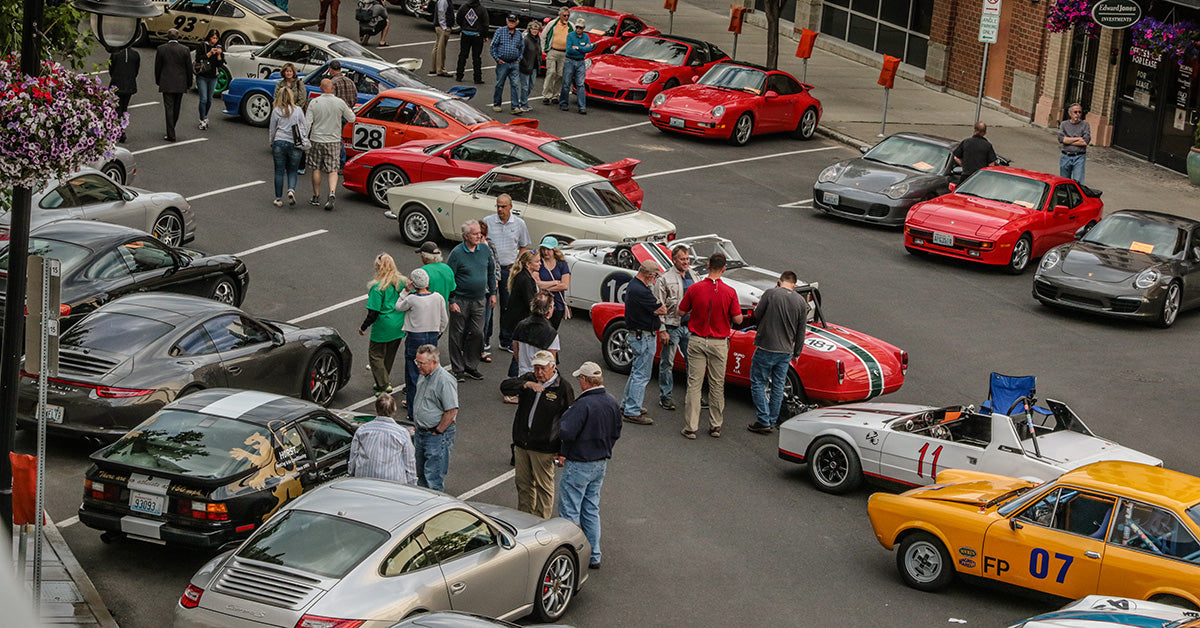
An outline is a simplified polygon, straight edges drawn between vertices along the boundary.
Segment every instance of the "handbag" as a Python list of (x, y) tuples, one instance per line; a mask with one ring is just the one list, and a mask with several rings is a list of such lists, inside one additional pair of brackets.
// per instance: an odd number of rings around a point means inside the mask
[(297, 147), (302, 147), (304, 139), (299, 128), (297, 124), (294, 124), (291, 128), (292, 132), (293, 144)]
[(213, 68), (210, 60), (206, 57), (199, 57), (193, 64), (194, 73), (199, 76), (206, 76), (210, 74)]

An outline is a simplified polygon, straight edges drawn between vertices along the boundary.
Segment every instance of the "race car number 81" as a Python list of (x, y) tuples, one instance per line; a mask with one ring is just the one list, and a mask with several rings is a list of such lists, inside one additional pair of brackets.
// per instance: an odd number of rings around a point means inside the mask
[(355, 150), (363, 151), (381, 148), (384, 146), (384, 128), (374, 125), (356, 124), (353, 131), (353, 138), (352, 145)]

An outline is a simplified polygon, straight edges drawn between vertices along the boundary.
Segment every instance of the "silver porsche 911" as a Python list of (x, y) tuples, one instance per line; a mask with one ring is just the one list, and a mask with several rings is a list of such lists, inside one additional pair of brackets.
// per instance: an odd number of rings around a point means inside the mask
[(532, 615), (539, 621), (553, 622), (562, 616), (587, 575), (579, 571), (580, 557), (590, 555), (590, 547), (578, 525), (561, 518), (545, 519), (498, 506), (464, 502), (439, 492), (383, 480), (350, 478), (333, 481), (287, 504), (236, 550), (217, 556), (194, 575), (175, 608), (175, 628), (235, 628), (294, 627), (385, 628), (416, 612), (454, 610), (508, 619)]

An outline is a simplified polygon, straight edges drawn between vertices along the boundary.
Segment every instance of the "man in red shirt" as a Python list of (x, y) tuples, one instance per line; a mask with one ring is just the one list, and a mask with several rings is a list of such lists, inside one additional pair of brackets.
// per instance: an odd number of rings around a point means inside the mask
[(736, 291), (721, 280), (726, 264), (726, 257), (718, 252), (708, 258), (708, 276), (688, 287), (678, 307), (681, 316), (689, 316), (688, 326), (691, 336), (687, 351), (687, 373), (688, 379), (685, 406), (685, 426), (680, 434), (689, 439), (695, 439), (699, 421), (702, 382), (707, 368), (709, 387), (710, 428), (707, 433), (714, 438), (720, 438), (723, 420), (724, 396), (724, 379), (732, 324), (740, 324), (743, 320)]

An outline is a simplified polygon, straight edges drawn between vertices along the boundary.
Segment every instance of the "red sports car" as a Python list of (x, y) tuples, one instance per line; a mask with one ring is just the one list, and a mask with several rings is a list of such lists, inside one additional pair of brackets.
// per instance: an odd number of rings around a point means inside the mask
[(421, 181), (442, 180), (452, 177), (477, 177), (499, 165), (529, 160), (551, 162), (588, 170), (609, 179), (630, 201), (640, 208), (643, 200), (643, 191), (632, 177), (632, 170), (641, 161), (629, 158), (611, 163), (605, 163), (583, 150), (551, 134), (525, 126), (502, 125), (482, 128), (458, 139), (443, 143), (436, 141), (414, 141), (401, 147), (372, 150), (358, 155), (349, 161), (344, 169), (345, 187), (353, 191), (369, 195), (376, 204), (387, 208), (387, 190), (393, 187)]
[(1066, 178), (1044, 173), (1008, 167), (989, 167), (977, 172), (957, 187), (950, 185), (951, 193), (914, 205), (908, 212), (904, 229), (905, 248), (912, 254), (925, 252), (995, 265), (1003, 265), (1012, 275), (1023, 272), (1031, 261), (1056, 246), (1070, 241), (1081, 228), (1092, 225), (1100, 219), (1103, 207), (1099, 192)]
[(648, 25), (641, 19), (631, 14), (598, 7), (581, 6), (570, 9), (569, 23), (573, 25), (576, 19), (581, 18), (585, 20), (585, 29), (596, 48), (585, 56), (590, 57), (611, 53), (632, 37), (642, 35), (658, 35), (660, 31), (656, 28)]
[[(785, 392), (785, 402), (790, 412), (797, 412), (799, 405), (813, 402), (842, 403), (866, 400), (898, 390), (903, 384), (908, 364), (908, 353), (878, 339), (825, 321), (820, 308), (820, 295), (815, 286), (803, 283), (796, 289), (807, 297), (811, 312), (803, 354), (792, 360)], [(594, 332), (601, 341), (603, 357), (609, 369), (624, 374), (629, 373), (632, 359), (624, 319), (624, 304), (603, 302), (591, 306), (591, 316)], [(730, 342), (725, 381), (740, 386), (749, 386), (751, 361), (754, 350), (755, 327), (751, 322), (734, 331)], [(686, 371), (686, 360), (678, 351), (674, 360), (675, 370)], [(655, 365), (658, 361), (661, 344), (656, 350)]]
[(586, 62), (585, 86), (587, 98), (620, 104), (648, 107), (658, 94), (665, 90), (692, 83), (716, 64), (730, 57), (713, 45), (704, 41), (662, 34), (654, 36), (641, 36), (632, 38), (614, 53), (594, 57)]
[(814, 133), (822, 112), (821, 103), (811, 95), (812, 85), (799, 82), (788, 73), (742, 62), (729, 61), (715, 66), (693, 85), (687, 85), (655, 97), (650, 108), (650, 121), (660, 130), (728, 140), (735, 145), (745, 145), (753, 135), (788, 131), (799, 139), (810, 139)]

